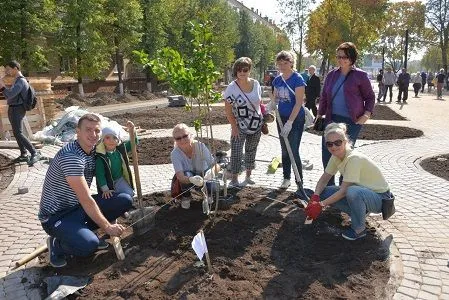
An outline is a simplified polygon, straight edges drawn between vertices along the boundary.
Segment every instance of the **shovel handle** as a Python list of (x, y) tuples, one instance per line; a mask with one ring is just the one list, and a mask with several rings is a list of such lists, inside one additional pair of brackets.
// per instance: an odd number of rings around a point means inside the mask
[(133, 167), (135, 178), (137, 192), (138, 204), (141, 209), (143, 207), (142, 200), (142, 192), (141, 187), (140, 176), (138, 166), (138, 158), (137, 151), (136, 147), (135, 134), (134, 130), (130, 130), (129, 135), (130, 135), (131, 149), (132, 159), (133, 163)]

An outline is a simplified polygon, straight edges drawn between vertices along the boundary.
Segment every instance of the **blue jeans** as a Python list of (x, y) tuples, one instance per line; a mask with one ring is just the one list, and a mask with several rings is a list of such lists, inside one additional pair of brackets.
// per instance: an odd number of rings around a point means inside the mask
[[(293, 123), (292, 128), (288, 136), (288, 140), (290, 144), (295, 162), (298, 169), (299, 174), (302, 182), (303, 177), (302, 170), (302, 164), (299, 151), (300, 144), (304, 128), (305, 120), (305, 114), (303, 109), (301, 109)], [(282, 159), (283, 175), (284, 179), (291, 179), (291, 161), (287, 151), (286, 145), (283, 137), (280, 136), (280, 128), (278, 123), (277, 126), (281, 147), (282, 155)], [(281, 116), (282, 125), (286, 123), (289, 117)]]
[[(51, 216), (47, 222), (42, 223), (42, 227), (49, 236), (56, 238), (54, 252), (57, 256), (65, 254), (85, 257), (94, 253), (98, 247), (99, 241), (98, 236), (92, 231), (98, 229), (98, 225), (91, 220), (80, 205), (66, 211)], [(129, 195), (122, 193), (120, 194), (114, 193), (111, 198), (105, 199), (98, 195), (93, 196), (96, 202), (104, 216), (108, 221), (112, 221), (116, 219), (132, 207), (132, 199)]]
[(36, 153), (35, 147), (32, 144), (25, 136), (22, 129), (23, 127), (23, 120), (26, 114), (26, 111), (23, 105), (19, 105), (15, 106), (8, 106), (8, 118), (12, 128), (13, 133), (18, 145), (20, 150), (21, 156), (25, 156), (27, 153), (27, 149), (31, 155), (35, 155)]
[[(361, 129), (362, 125), (357, 124), (352, 121), (352, 119), (338, 115), (332, 114), (331, 122), (341, 123), (345, 123), (347, 126), (347, 134), (349, 137), (350, 141), (352, 141), (352, 145), (354, 146)], [(322, 141), (322, 158), (323, 168), (325, 169), (332, 155), (328, 150), (325, 144), (325, 139), (323, 134)], [(329, 181), (328, 185), (332, 186), (335, 185), (335, 177), (333, 176)], [(340, 185), (342, 181), (342, 177), (340, 177)]]
[(130, 195), (132, 198), (134, 195), (134, 191), (128, 183), (123, 177), (121, 177), (115, 181), (114, 182), (114, 191), (119, 194), (122, 193), (124, 193)]
[[(368, 188), (355, 185), (353, 185), (347, 188), (346, 196), (335, 203), (330, 205), (350, 215), (351, 219), (351, 228), (357, 232), (363, 231), (365, 228), (365, 222), (367, 212), (377, 213), (381, 213), (382, 205), (382, 199), (389, 198), (390, 192), (382, 193), (377, 193)], [(323, 200), (336, 193), (341, 188), (338, 186), (327, 186), (319, 196)]]

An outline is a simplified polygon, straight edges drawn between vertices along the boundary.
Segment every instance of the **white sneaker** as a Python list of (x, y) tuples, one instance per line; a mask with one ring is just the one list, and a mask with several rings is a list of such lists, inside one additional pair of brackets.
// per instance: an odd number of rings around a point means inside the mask
[(181, 201), (181, 207), (184, 209), (189, 209), (190, 207), (190, 199), (188, 198), (183, 198)]
[(291, 181), (288, 179), (284, 179), (280, 187), (282, 189), (286, 189), (291, 185)]

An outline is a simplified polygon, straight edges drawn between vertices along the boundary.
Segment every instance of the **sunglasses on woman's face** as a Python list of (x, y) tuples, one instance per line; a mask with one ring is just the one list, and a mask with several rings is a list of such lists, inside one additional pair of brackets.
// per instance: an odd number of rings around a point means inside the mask
[(336, 59), (339, 60), (339, 59), (344, 60), (348, 59), (349, 57), (348, 56), (344, 56), (336, 55)]
[(237, 72), (241, 72), (245, 73), (249, 72), (249, 68), (240, 68), (242, 69), (238, 69)]
[(189, 134), (185, 134), (185, 135), (179, 137), (175, 137), (173, 138), (177, 141), (179, 141), (188, 137), (189, 137)]
[(325, 144), (327, 148), (331, 148), (334, 144), (337, 147), (341, 146), (343, 142), (342, 140), (334, 140), (336, 141), (331, 142), (333, 141), (326, 141)]

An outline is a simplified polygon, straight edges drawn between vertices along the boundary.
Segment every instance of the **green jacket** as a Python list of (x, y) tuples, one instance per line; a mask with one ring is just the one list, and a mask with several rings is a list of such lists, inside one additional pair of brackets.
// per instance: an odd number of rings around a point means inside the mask
[[(109, 190), (114, 190), (113, 179), (111, 168), (110, 161), (106, 154), (106, 149), (104, 143), (100, 142), (96, 147), (96, 167), (103, 166), (103, 172), (97, 169), (96, 170), (96, 176), (97, 190), (100, 195), (102, 192), (101, 187), (100, 180), (104, 182), (105, 178)], [(120, 154), (122, 165), (122, 177), (126, 180), (130, 187), (134, 189), (134, 181), (129, 164), (128, 150), (130, 150), (130, 142), (124, 142), (117, 146), (116, 149)]]

